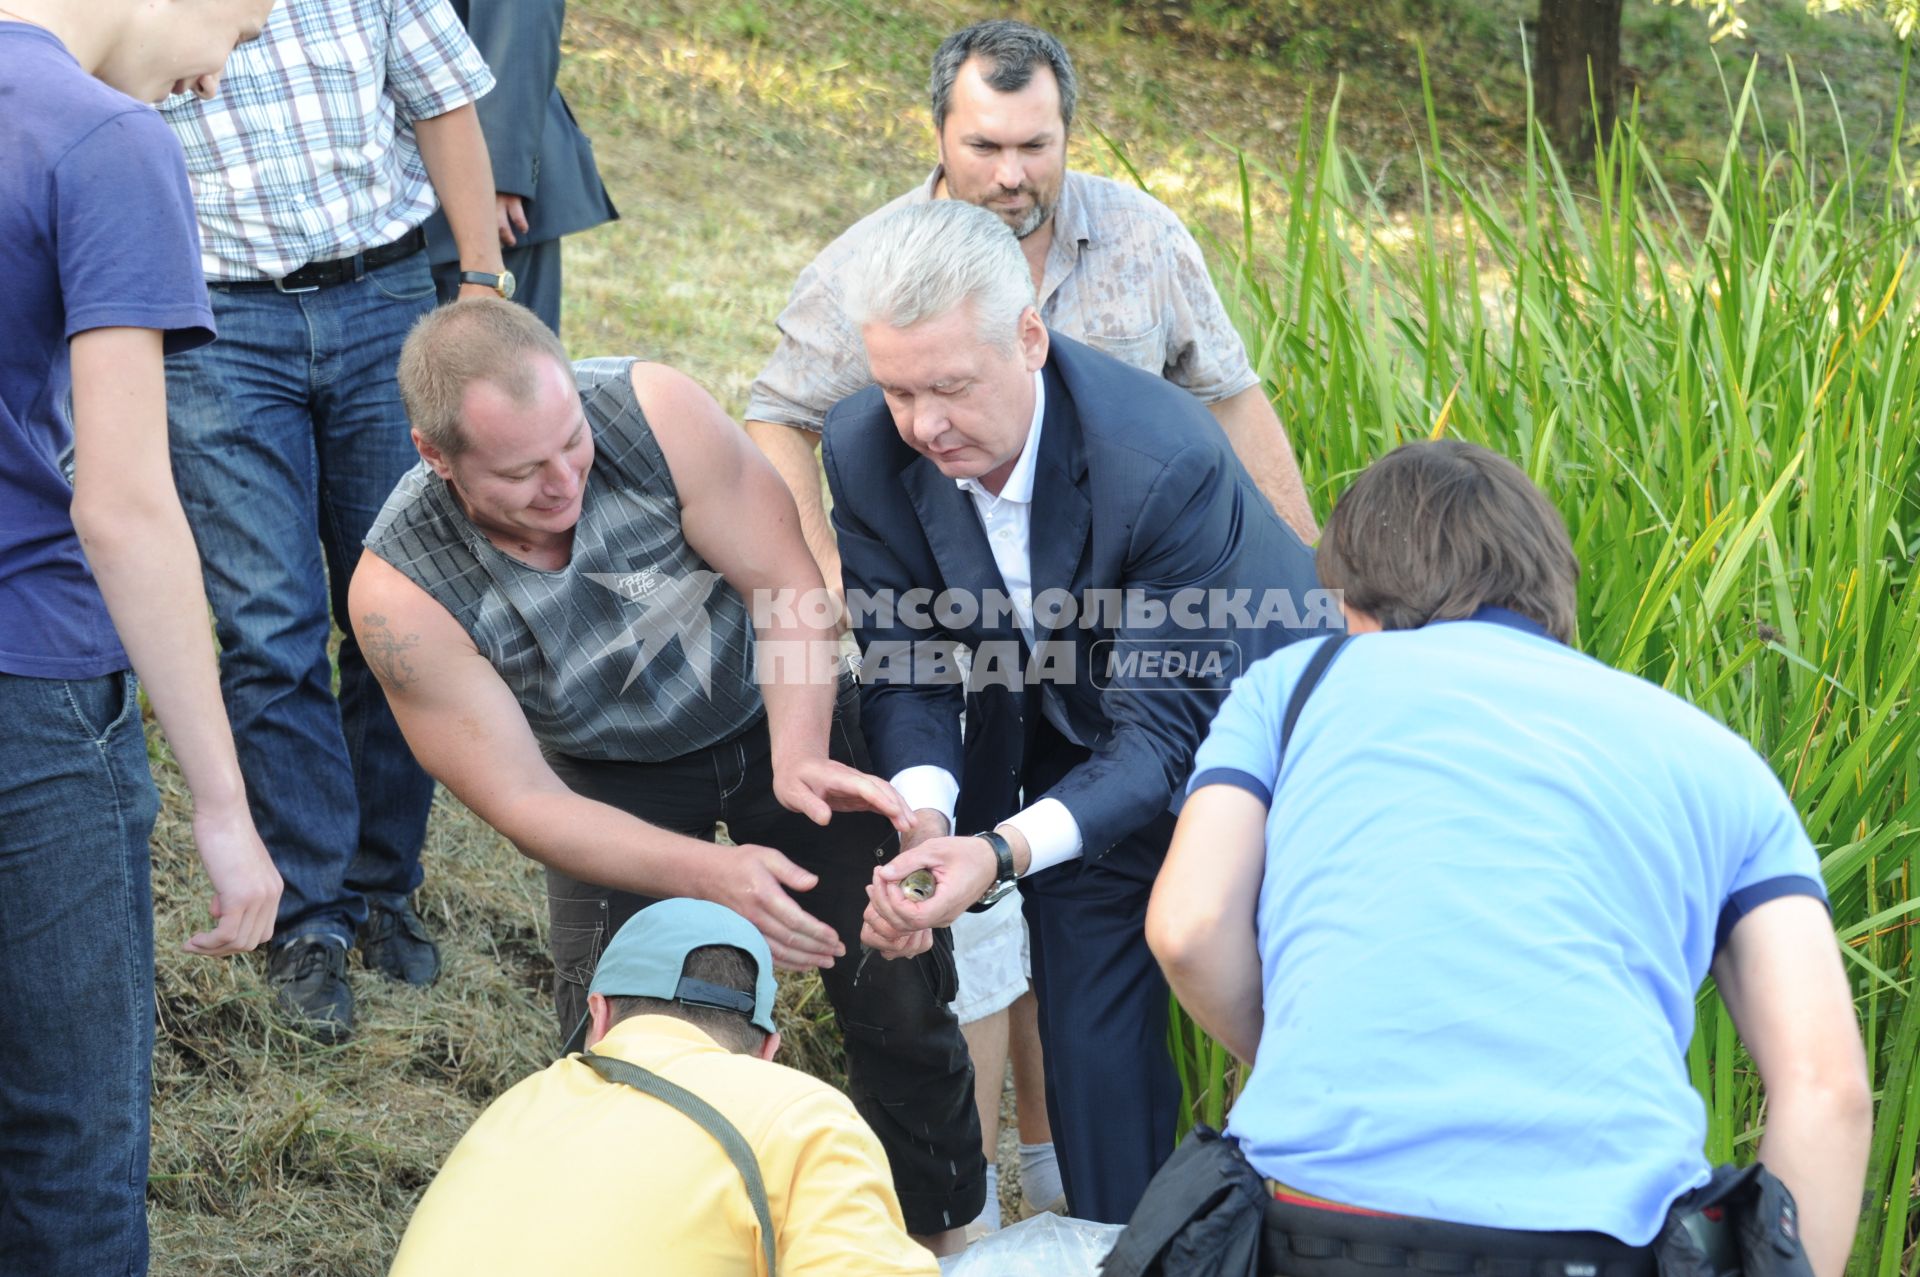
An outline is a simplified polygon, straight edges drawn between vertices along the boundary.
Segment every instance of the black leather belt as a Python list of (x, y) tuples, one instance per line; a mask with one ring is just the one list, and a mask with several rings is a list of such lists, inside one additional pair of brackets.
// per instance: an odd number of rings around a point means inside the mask
[(396, 262), (422, 250), (426, 243), (424, 229), (416, 227), (400, 239), (350, 256), (323, 262), (310, 263), (282, 279), (250, 281), (209, 281), (209, 287), (229, 291), (251, 291), (272, 289), (285, 293), (309, 292), (327, 286), (359, 279), (369, 270)]
[(1656, 1277), (1657, 1263), (1652, 1247), (1634, 1247), (1611, 1237), (1591, 1232), (1534, 1232), (1450, 1223), (1410, 1217), (1354, 1214), (1341, 1210), (1268, 1200), (1263, 1221), (1261, 1272), (1289, 1277), (1509, 1277)]

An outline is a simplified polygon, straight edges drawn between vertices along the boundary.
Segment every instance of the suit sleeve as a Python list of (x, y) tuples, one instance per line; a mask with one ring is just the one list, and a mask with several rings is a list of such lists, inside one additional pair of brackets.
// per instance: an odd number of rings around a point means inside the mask
[[(1080, 673), (1098, 680), (1112, 732), (1043, 796), (1061, 800), (1082, 830), (1084, 856), (1094, 859), (1168, 809), (1184, 790), (1197, 748), (1238, 670), (1238, 647), (1224, 628), (1211, 627), (1207, 595), (1214, 586), (1267, 576), (1263, 565), (1243, 565), (1239, 530), (1249, 515), (1242, 507), (1249, 489), (1228, 473), (1225, 449), (1195, 444), (1172, 457), (1148, 490), (1129, 546), (1123, 591), (1137, 604), (1116, 628), (1110, 657), (1096, 656), (1097, 667)], [(1177, 670), (1135, 658), (1178, 653), (1185, 667)]]
[[(913, 766), (939, 766), (957, 778), (964, 773), (960, 722), (965, 693), (953, 662), (958, 644), (926, 614), (910, 622), (913, 595), (925, 595), (886, 540), (864, 521), (855, 492), (872, 490), (874, 476), (847, 477), (831, 431), (824, 432), (823, 462), (833, 500), (832, 517), (842, 561), (842, 578), (853, 613), (854, 634), (862, 655), (862, 727), (877, 775), (890, 776)], [(830, 426), (840, 418), (837, 412), (827, 418)]]
[(530, 199), (537, 196), (539, 151), (547, 118), (547, 103), (556, 83), (565, 10), (564, 0), (471, 0), (467, 18), (469, 35), (496, 78), (496, 87), (476, 105), (492, 166), (496, 190)]

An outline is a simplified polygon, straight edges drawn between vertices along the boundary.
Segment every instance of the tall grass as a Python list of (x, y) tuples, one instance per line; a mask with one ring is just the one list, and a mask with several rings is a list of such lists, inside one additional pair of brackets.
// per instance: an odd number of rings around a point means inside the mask
[[(1690, 177), (1687, 199), (1663, 177), (1631, 118), (1597, 148), (1589, 181), (1573, 182), (1536, 129), (1521, 173), (1499, 190), (1466, 177), (1443, 153), (1431, 108), (1419, 200), (1412, 211), (1383, 208), (1337, 145), (1338, 98), (1283, 166), (1243, 165), (1244, 217), (1238, 242), (1215, 245), (1222, 283), (1323, 509), (1365, 464), (1408, 439), (1449, 434), (1495, 448), (1518, 462), (1563, 511), (1582, 564), (1579, 646), (1692, 701), (1743, 735), (1774, 765), (1818, 846), (1870, 1056), (1877, 1104), (1867, 1206), (1851, 1271), (1883, 1277), (1910, 1270), (1916, 1230), (1915, 1145), (1920, 1132), (1920, 1007), (1915, 1006), (1915, 920), (1920, 917), (1920, 763), (1909, 713), (1920, 651), (1920, 591), (1911, 579), (1920, 542), (1920, 290), (1910, 269), (1915, 228), (1897, 155), (1886, 173), (1858, 173), (1847, 155), (1808, 154), (1805, 103), (1786, 122), (1757, 119), (1752, 74), (1728, 90), (1729, 137), (1717, 167)], [(1766, 1115), (1756, 1076), (1712, 988), (1702, 992), (1689, 1066), (1708, 1109), (1710, 1158), (1750, 1160)], [(1193, 1118), (1217, 1122), (1238, 1080), (1229, 1058), (1181, 1016), (1173, 1033)], [(1254, 185), (1266, 180), (1285, 186), (1289, 210), (1271, 226), (1252, 216)]]

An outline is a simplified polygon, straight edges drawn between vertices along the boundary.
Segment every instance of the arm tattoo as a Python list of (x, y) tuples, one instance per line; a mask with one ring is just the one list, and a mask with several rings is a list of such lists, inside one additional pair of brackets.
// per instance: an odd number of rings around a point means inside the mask
[(418, 634), (396, 635), (383, 614), (369, 613), (363, 617), (360, 640), (363, 655), (382, 684), (394, 691), (404, 690), (416, 676), (407, 654), (420, 643)]

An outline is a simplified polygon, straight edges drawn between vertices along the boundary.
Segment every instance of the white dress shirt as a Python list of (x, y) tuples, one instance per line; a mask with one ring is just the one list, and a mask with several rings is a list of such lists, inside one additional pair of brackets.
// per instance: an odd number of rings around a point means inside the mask
[[(992, 493), (974, 479), (956, 479), (957, 486), (971, 498), (1011, 602), (1013, 613), (1030, 650), (1034, 643), (1030, 532), (1034, 478), (1045, 405), (1043, 374), (1036, 370), (1033, 416), (1025, 444), (999, 494)], [(1083, 847), (1081, 830), (1068, 808), (1056, 798), (1043, 798), (1002, 822), (1018, 830), (1026, 839), (1032, 856), (1026, 873), (1033, 873), (1079, 856)], [(941, 811), (952, 825), (959, 787), (957, 779), (944, 767), (927, 764), (905, 767), (891, 781), (913, 810), (928, 808)], [(1052, 717), (1053, 707), (1035, 692), (1030, 701)]]

